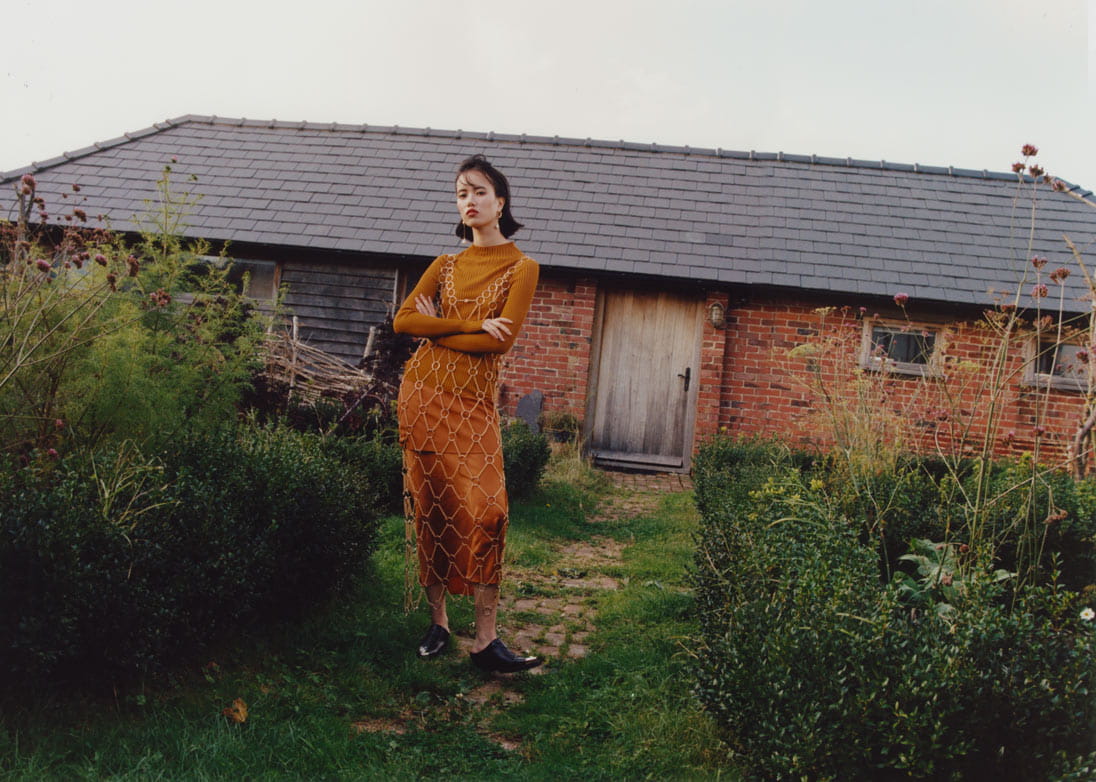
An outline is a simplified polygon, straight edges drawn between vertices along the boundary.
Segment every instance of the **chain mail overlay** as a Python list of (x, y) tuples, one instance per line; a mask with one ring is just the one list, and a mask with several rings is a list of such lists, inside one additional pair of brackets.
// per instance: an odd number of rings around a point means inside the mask
[[(472, 594), (476, 584), (494, 585), (500, 581), (508, 512), (497, 400), (500, 355), (510, 348), (529, 306), (539, 268), (511, 243), (500, 247), (472, 247), (457, 256), (442, 256), (430, 266), (393, 321), (395, 329), (426, 338), (406, 364), (398, 400), (399, 435), (404, 457), (404, 493), (408, 540), (415, 543), (419, 582), (423, 587), (441, 583), (452, 594)], [(512, 318), (512, 336), (503, 342), (479, 330), (483, 320), (502, 316)], [(418, 314), (413, 303), (420, 294), (434, 301), (437, 318)]]

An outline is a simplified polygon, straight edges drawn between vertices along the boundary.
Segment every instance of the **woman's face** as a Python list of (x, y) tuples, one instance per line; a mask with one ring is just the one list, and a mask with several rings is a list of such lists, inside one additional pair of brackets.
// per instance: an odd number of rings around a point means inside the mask
[(474, 169), (461, 173), (456, 182), (456, 198), (458, 211), (464, 224), (475, 229), (493, 226), (498, 222), (505, 200), (497, 197), (491, 180), (481, 172)]

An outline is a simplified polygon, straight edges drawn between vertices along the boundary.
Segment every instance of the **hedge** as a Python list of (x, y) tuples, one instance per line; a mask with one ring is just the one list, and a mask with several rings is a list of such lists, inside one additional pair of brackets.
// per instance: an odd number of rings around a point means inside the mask
[[(820, 475), (772, 444), (712, 442), (698, 456), (695, 483), (702, 519), (693, 575), (700, 629), (696, 642), (697, 693), (750, 773), (757, 778), (866, 779), (902, 777), (1022, 780), (1064, 778), (1086, 767), (1096, 733), (1096, 700), (1092, 696), (1096, 659), (1096, 623), (1086, 620), (1092, 601), (1056, 582), (1020, 588), (981, 572), (930, 583), (906, 576), (888, 581), (879, 570), (879, 540), (864, 539), (864, 520), (847, 517)], [(910, 582), (922, 587), (911, 600)], [(929, 546), (935, 557), (944, 550)]]

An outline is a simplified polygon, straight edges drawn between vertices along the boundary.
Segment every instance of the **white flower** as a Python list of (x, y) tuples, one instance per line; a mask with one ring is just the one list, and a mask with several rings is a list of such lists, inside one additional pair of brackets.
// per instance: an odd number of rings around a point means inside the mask
[(1082, 609), (1080, 613), (1080, 620), (1087, 622), (1091, 622), (1096, 616), (1096, 612), (1091, 607), (1087, 607)]

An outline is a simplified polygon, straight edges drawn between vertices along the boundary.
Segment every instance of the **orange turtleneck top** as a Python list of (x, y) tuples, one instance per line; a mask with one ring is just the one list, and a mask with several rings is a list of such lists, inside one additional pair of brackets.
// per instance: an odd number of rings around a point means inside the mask
[[(456, 255), (440, 255), (427, 269), (394, 317), (393, 327), (396, 332), (426, 338), (405, 365), (403, 383), (415, 383), (417, 388), (436, 387), (479, 400), (494, 402), (497, 391), (500, 359), (513, 345), (529, 309), (539, 276), (538, 264), (526, 256), (512, 243), (485, 247), (473, 245)], [(509, 317), (511, 334), (504, 340), (499, 340), (482, 330), (483, 319)], [(428, 316), (418, 312), (414, 304), (419, 294), (433, 300), (438, 316)]]

